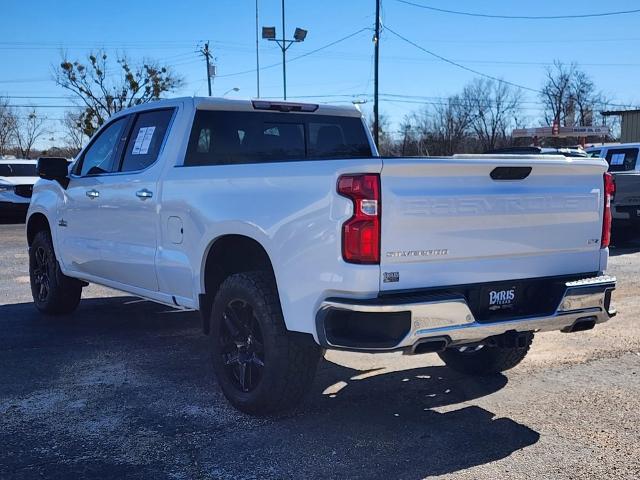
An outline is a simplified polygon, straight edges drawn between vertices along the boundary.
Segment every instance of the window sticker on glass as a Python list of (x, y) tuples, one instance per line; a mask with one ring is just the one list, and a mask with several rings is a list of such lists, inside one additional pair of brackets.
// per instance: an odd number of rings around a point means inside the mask
[(133, 147), (132, 154), (135, 155), (144, 155), (148, 153), (152, 138), (156, 127), (155, 126), (146, 127), (140, 128)]
[(623, 165), (625, 160), (625, 153), (617, 153), (619, 154), (614, 154), (612, 155), (610, 164), (613, 165)]

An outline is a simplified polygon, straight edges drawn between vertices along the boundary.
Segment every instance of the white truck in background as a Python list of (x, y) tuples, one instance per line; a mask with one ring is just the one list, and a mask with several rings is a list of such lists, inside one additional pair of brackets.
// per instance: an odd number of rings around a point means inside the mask
[(97, 132), (69, 171), (64, 159), (42, 158), (27, 221), (31, 285), (35, 306), (45, 314), (67, 314), (78, 306), (83, 285), (94, 282), (177, 308), (200, 310), (212, 349), (213, 367), (224, 394), (236, 408), (256, 415), (293, 407), (310, 385), (324, 348), (377, 353), (400, 350), (408, 354), (437, 352), (448, 366), (469, 374), (494, 374), (517, 365), (527, 353), (535, 332), (558, 330), (569, 332), (589, 329), (616, 313), (610, 305), (615, 279), (606, 275), (613, 183), (601, 159), (570, 159), (560, 156), (467, 155), (450, 158), (380, 158), (358, 109), (283, 102), (185, 98), (155, 102), (119, 112)]
[(0, 218), (16, 218), (20, 217), (24, 218), (27, 212), (32, 192), (33, 185), (38, 180), (37, 171), (37, 160), (6, 158), (0, 157)]

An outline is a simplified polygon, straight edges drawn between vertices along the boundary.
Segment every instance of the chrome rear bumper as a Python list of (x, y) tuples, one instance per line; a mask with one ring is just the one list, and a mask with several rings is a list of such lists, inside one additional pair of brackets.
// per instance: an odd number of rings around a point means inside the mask
[[(414, 345), (426, 339), (445, 339), (447, 345), (460, 345), (480, 342), (486, 338), (509, 332), (571, 331), (578, 322), (592, 322), (596, 324), (609, 320), (616, 312), (610, 307), (611, 292), (615, 289), (616, 281), (615, 277), (603, 275), (601, 276), (566, 282), (564, 294), (552, 315), (510, 319), (506, 318), (490, 322), (476, 320), (464, 297), (453, 297), (422, 301), (401, 303), (379, 299), (375, 302), (364, 300), (342, 299), (328, 299), (321, 304), (316, 320), (319, 341), (324, 347), (359, 351), (389, 351), (403, 349), (411, 350)], [(354, 342), (339, 342), (325, 329), (325, 321), (333, 312), (358, 312), (360, 321), (370, 317), (373, 322), (375, 317), (383, 318), (392, 315), (403, 315), (411, 321), (401, 339), (393, 345), (376, 346), (371, 344)]]

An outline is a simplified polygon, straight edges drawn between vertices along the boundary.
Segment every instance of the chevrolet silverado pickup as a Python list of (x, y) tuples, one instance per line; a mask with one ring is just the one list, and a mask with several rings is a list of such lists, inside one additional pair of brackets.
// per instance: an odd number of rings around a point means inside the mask
[(283, 102), (187, 98), (158, 101), (119, 112), (100, 128), (70, 168), (64, 159), (42, 158), (26, 224), (32, 296), (36, 307), (45, 314), (68, 314), (78, 306), (83, 286), (93, 282), (180, 309), (199, 310), (212, 352), (212, 367), (222, 391), (233, 406), (247, 413), (262, 414), (293, 407), (309, 387), (324, 349), (370, 352), (438, 353), (447, 366), (470, 375), (491, 375), (513, 367), (525, 357), (535, 333), (552, 330), (570, 332), (590, 329), (614, 315), (610, 300), (616, 279), (606, 275), (611, 217), (610, 202), (614, 187), (604, 160), (545, 155), (460, 155), (449, 158), (386, 158), (379, 156), (360, 112), (355, 108)]

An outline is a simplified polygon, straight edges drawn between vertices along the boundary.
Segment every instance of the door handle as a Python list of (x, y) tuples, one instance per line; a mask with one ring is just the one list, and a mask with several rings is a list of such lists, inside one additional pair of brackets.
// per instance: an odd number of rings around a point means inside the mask
[(86, 196), (90, 198), (90, 199), (94, 199), (99, 197), (99, 191), (98, 191), (94, 189), (86, 191)]
[(153, 192), (149, 191), (149, 190), (145, 188), (136, 192), (136, 196), (142, 200), (145, 200), (153, 197)]

